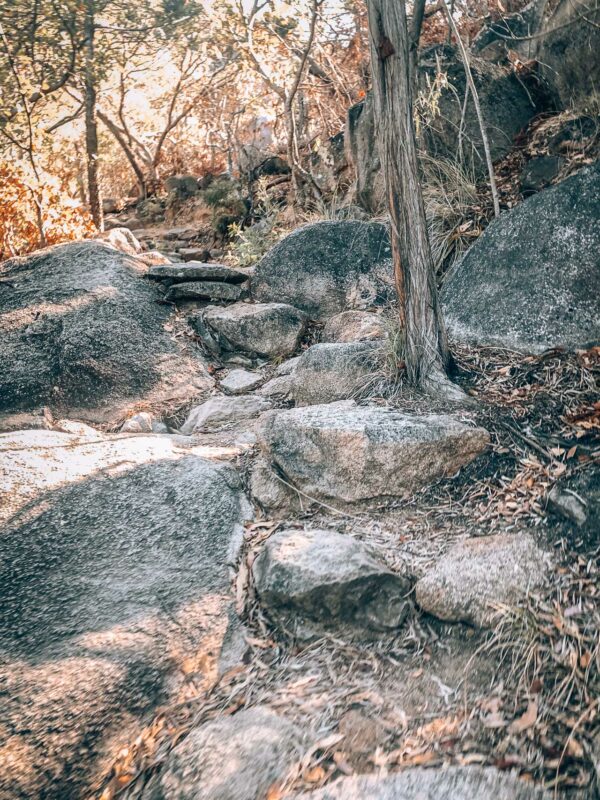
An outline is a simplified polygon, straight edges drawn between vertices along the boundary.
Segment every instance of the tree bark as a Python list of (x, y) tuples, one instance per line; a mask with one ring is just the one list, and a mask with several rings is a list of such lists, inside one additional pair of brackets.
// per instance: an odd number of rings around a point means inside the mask
[(435, 275), (428, 236), (423, 198), (419, 178), (413, 117), (412, 86), (410, 62), (410, 44), (404, 0), (368, 0), (371, 60), (376, 119), (377, 141), (385, 182), (391, 225), (391, 242), (400, 318), (404, 336), (404, 357), (408, 381), (414, 385), (423, 385), (433, 373), (445, 373), (449, 360), (445, 330), (439, 304)]
[(94, 0), (86, 0), (84, 26), (84, 33), (86, 42), (84, 74), (85, 134), (89, 205), (92, 219), (98, 230), (102, 231), (104, 226), (102, 200), (99, 179), (99, 158), (96, 90), (94, 56), (95, 19), (94, 8)]

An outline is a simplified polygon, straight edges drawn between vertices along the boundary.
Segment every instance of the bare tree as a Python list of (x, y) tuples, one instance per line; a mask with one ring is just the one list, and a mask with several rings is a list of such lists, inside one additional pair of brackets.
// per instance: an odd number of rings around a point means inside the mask
[(384, 176), (390, 217), (392, 251), (401, 325), (404, 333), (404, 358), (409, 382), (415, 385), (424, 385), (447, 370), (449, 359), (445, 329), (439, 303), (434, 268), (428, 236), (423, 198), (419, 179), (413, 115), (413, 87), (410, 42), (404, 0), (368, 0), (372, 77), (375, 102), (378, 147)]

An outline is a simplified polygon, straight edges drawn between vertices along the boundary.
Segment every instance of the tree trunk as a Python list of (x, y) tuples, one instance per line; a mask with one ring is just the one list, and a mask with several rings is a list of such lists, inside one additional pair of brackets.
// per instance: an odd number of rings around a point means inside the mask
[(89, 205), (93, 221), (99, 231), (103, 231), (103, 212), (101, 192), (99, 182), (98, 139), (94, 53), (95, 19), (94, 10), (94, 0), (86, 0), (84, 27), (86, 43), (84, 74), (85, 132)]
[(434, 373), (445, 373), (449, 360), (445, 330), (439, 304), (434, 269), (428, 236), (422, 191), (419, 180), (413, 116), (412, 87), (409, 51), (409, 38), (404, 0), (368, 0), (371, 59), (376, 118), (377, 141), (387, 194), (391, 227), (391, 242), (400, 318), (404, 336), (404, 358), (409, 382), (420, 386)]

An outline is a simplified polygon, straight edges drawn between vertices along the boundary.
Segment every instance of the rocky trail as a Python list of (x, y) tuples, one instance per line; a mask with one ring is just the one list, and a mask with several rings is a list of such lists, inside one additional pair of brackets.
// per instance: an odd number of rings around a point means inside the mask
[(444, 283), (443, 297), (460, 393), (419, 395), (398, 384), (390, 253), (385, 224), (347, 220), (313, 223), (284, 238), (251, 270), (236, 269), (191, 246), (164, 251), (164, 241), (188, 243), (185, 229), (154, 237), (115, 227), (105, 239), (60, 246), (0, 265), (0, 330), (7, 356), (0, 370), (0, 595), (4, 612), (0, 629), (0, 797), (189, 799), (418, 800), (592, 798), (600, 783), (600, 543), (600, 447), (598, 270), (600, 171), (596, 165), (531, 198), (490, 225)]

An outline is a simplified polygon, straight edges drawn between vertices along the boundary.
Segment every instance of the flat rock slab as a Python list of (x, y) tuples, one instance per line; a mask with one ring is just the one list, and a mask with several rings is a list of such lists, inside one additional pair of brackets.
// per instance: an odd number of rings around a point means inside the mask
[(600, 164), (583, 170), (559, 184), (530, 198), (492, 222), (445, 281), (442, 300), (449, 333), (458, 339), (486, 345), (495, 345), (530, 353), (540, 353), (555, 346), (570, 349), (584, 348), (600, 342), (600, 224)]
[(291, 394), (298, 405), (310, 405), (360, 397), (383, 374), (384, 350), (379, 342), (350, 342), (348, 343), (326, 343), (313, 345), (300, 356), (293, 372), (293, 388)]
[(447, 621), (468, 623), (478, 627), (491, 627), (497, 619), (497, 606), (505, 604), (513, 606), (529, 592), (541, 587), (547, 579), (550, 567), (550, 557), (538, 547), (530, 535), (522, 533), (473, 538), (459, 543), (440, 559), (436, 565), (416, 583), (416, 599), (421, 608), (434, 616)]
[(247, 280), (248, 274), (222, 264), (214, 263), (207, 263), (196, 261), (191, 261), (184, 264), (170, 264), (153, 267), (146, 272), (146, 277), (158, 281), (169, 280), (176, 283), (190, 281), (219, 281), (229, 283), (242, 283)]
[(443, 769), (411, 768), (400, 773), (381, 777), (370, 776), (342, 778), (319, 790), (295, 796), (297, 800), (550, 800), (551, 795), (511, 775), (492, 768), (470, 767), (450, 767)]
[(237, 395), (252, 391), (263, 383), (265, 377), (260, 373), (253, 372), (243, 369), (233, 369), (220, 382), (221, 389), (228, 394)]
[(383, 304), (394, 296), (391, 251), (387, 227), (380, 223), (349, 220), (345, 221), (324, 221), (301, 227), (274, 246), (258, 264), (251, 282), (252, 297), (261, 302), (277, 301), (288, 303), (303, 310), (312, 318), (321, 320), (348, 309), (362, 309)]
[(267, 460), (285, 475), (288, 481), (310, 497), (353, 503), (376, 498), (397, 497), (455, 473), (485, 450), (489, 442), (489, 435), (484, 429), (470, 426), (453, 417), (445, 415), (412, 415), (386, 408), (369, 406), (361, 407), (350, 401), (274, 412), (267, 417), (261, 432), (261, 448)]
[(226, 308), (209, 307), (188, 320), (208, 348), (217, 353), (240, 351), (269, 358), (290, 355), (297, 349), (307, 324), (307, 317), (302, 311), (283, 303), (238, 303)]
[(251, 395), (233, 397), (215, 397), (192, 409), (188, 417), (181, 428), (181, 432), (186, 435), (207, 431), (212, 431), (232, 426), (240, 422), (256, 418), (260, 414), (272, 408), (272, 404), (268, 399)]
[(240, 299), (244, 294), (244, 290), (241, 284), (234, 284), (217, 281), (188, 281), (171, 285), (165, 297), (166, 300), (200, 299), (205, 300), (234, 302)]
[(330, 318), (324, 325), (322, 337), (322, 342), (354, 342), (385, 338), (387, 334), (380, 315), (365, 311), (345, 311)]
[(2, 534), (0, 538), (0, 682), (4, 699), (0, 729), (0, 797), (78, 798), (90, 794), (85, 790), (95, 773), (97, 756), (106, 754), (106, 743), (126, 736), (158, 703), (168, 701), (186, 656), (204, 653), (207, 681), (227, 625), (231, 563), (240, 548), (244, 520), (250, 516), (236, 471), (203, 458), (210, 448), (182, 447), (180, 437), (141, 435), (103, 435), (83, 425), (64, 424), (65, 430), (21, 431), (0, 436), (0, 506)]
[(201, 359), (187, 355), (164, 328), (171, 310), (157, 302), (159, 296), (154, 287), (141, 279), (147, 267), (140, 261), (96, 240), (50, 247), (23, 258), (11, 259), (0, 266), (0, 338), (3, 342), (0, 363), (0, 411), (25, 411), (47, 405), (59, 416), (74, 416), (96, 422), (118, 422), (143, 401), (156, 408), (172, 411), (211, 388), (214, 383)]
[(409, 608), (407, 600), (411, 587), (409, 580), (392, 572), (373, 550), (351, 536), (327, 530), (283, 530), (271, 536), (254, 562), (253, 571), (257, 593), (264, 606), (275, 615), (296, 621), (311, 620), (330, 628), (347, 624), (371, 631), (388, 631), (398, 628), (406, 617)]
[(292, 765), (301, 755), (301, 737), (293, 724), (267, 709), (256, 707), (240, 711), (232, 716), (223, 717), (196, 728), (170, 753), (160, 776), (144, 793), (144, 800), (254, 800), (265, 797), (275, 782), (282, 780)]

